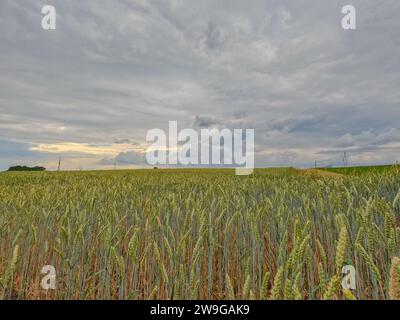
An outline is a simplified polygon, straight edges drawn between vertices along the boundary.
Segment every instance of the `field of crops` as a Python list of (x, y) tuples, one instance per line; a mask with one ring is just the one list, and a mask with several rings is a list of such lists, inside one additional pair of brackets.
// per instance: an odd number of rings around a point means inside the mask
[[(295, 169), (256, 170), (254, 176), (236, 177), (233, 170), (138, 170), (134, 171), (7, 173), (0, 173), (0, 298), (7, 299), (306, 299), (400, 299), (400, 261), (393, 257), (400, 256), (400, 170), (395, 169), (354, 175), (305, 174)], [(41, 268), (50, 264), (56, 269), (56, 290), (46, 290), (41, 287)], [(343, 290), (341, 270), (345, 264), (356, 268), (356, 290)]]
[(323, 170), (331, 172), (339, 173), (344, 174), (357, 175), (367, 173), (379, 173), (390, 170), (394, 169), (400, 165), (378, 165), (376, 166), (363, 166), (343, 167), (327, 168), (323, 168)]

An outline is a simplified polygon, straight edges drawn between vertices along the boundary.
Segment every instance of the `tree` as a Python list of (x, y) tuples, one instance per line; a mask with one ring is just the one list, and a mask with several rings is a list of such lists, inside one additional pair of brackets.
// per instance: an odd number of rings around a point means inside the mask
[(9, 168), (8, 171), (45, 171), (46, 169), (46, 168), (39, 166), (32, 167), (24, 166), (13, 166)]

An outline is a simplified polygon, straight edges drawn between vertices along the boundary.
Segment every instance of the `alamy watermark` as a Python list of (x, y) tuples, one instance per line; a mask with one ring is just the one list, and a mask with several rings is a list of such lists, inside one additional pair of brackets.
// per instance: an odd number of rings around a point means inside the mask
[(54, 6), (50, 5), (45, 5), (47, 6), (43, 6), (41, 12), (45, 15), (42, 19), (41, 23), (42, 29), (47, 30), (55, 30), (56, 28), (56, 10)]
[(41, 270), (41, 274), (42, 274), (46, 275), (42, 278), (41, 283), (41, 285), (42, 289), (47, 290), (55, 290), (56, 288), (56, 270), (54, 266), (50, 265), (45, 265)]
[[(341, 12), (343, 16), (341, 21), (341, 25), (344, 30), (356, 30), (356, 8), (351, 5), (346, 5), (342, 7)], [(50, 5), (43, 6), (41, 11), (43, 15), (45, 15), (42, 19), (41, 25), (44, 30), (56, 30), (56, 10), (54, 6)]]
[(354, 6), (350, 5), (347, 5), (343, 7), (341, 12), (344, 16), (342, 19), (341, 24), (343, 29), (348, 30), (356, 30), (356, 9)]
[(153, 129), (148, 132), (146, 138), (147, 143), (152, 143), (147, 149), (146, 156), (147, 163), (154, 166), (158, 165), (185, 166), (230, 166), (235, 167), (237, 175), (250, 175), (254, 169), (254, 129), (214, 129), (201, 129), (199, 133), (193, 129), (188, 128), (178, 131), (178, 125), (177, 121), (169, 121), (169, 128), (168, 133), (161, 129)]
[(354, 266), (350, 265), (347, 265), (342, 268), (342, 280), (341, 284), (343, 289), (350, 290), (356, 290), (356, 271)]

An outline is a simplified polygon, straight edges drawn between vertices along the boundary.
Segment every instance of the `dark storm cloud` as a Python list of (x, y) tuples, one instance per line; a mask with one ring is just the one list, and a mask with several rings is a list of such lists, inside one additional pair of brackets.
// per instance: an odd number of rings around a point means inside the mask
[(217, 125), (221, 123), (217, 120), (210, 117), (198, 116), (196, 116), (193, 125), (193, 127), (198, 128), (209, 128), (215, 125)]
[[(400, 111), (400, 66), (398, 60), (400, 53), (400, 3), (396, 0), (352, 0), (340, 1), (298, 0), (255, 0), (244, 2), (240, 0), (206, 1), (159, 0), (153, 1), (131, 0), (101, 1), (91, 0), (79, 1), (3, 0), (0, 15), (0, 139), (33, 145), (63, 143), (112, 144), (122, 138), (143, 143), (148, 129), (166, 128), (169, 120), (177, 120), (180, 127), (223, 125), (233, 128), (255, 128), (257, 156), (261, 165), (310, 165), (325, 152), (335, 151), (335, 158), (340, 159), (340, 151), (352, 148), (354, 162), (396, 161)], [(57, 9), (57, 31), (41, 30), (41, 6), (52, 3)], [(357, 10), (357, 31), (346, 31), (341, 28), (341, 6), (353, 4)], [(2, 159), (18, 157), (20, 150), (3, 148)]]
[(139, 166), (146, 165), (146, 163), (145, 154), (132, 151), (127, 151), (129, 152), (125, 152), (119, 153), (116, 157), (110, 158), (105, 158), (101, 160), (100, 160), (99, 164), (102, 165), (116, 165), (120, 164), (127, 165), (141, 165)]

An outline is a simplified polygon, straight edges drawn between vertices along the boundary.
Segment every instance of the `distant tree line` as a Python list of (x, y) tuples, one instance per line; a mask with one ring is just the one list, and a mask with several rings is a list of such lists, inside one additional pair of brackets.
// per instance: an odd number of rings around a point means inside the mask
[(13, 166), (9, 168), (8, 171), (45, 171), (46, 169), (46, 168), (39, 166), (32, 167), (24, 166)]

